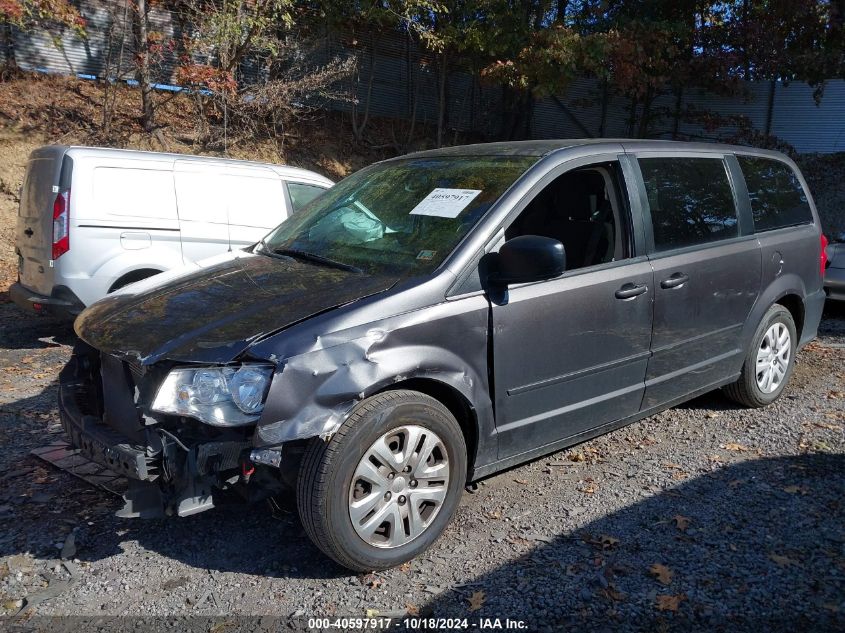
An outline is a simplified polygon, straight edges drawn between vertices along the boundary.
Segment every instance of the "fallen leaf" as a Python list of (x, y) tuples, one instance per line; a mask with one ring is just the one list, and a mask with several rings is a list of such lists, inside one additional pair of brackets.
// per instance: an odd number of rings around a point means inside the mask
[(684, 480), (689, 477), (689, 474), (683, 471), (677, 470), (673, 472), (672, 477), (673, 480)]
[(682, 515), (675, 515), (672, 520), (674, 521), (677, 529), (683, 532), (687, 529), (691, 521), (691, 519)]
[(682, 601), (686, 599), (686, 595), (682, 593), (677, 595), (660, 595), (656, 596), (656, 608), (660, 611), (666, 611), (677, 612)]
[(383, 584), (383, 580), (374, 573), (368, 573), (370, 574), (365, 574), (359, 577), (360, 583), (368, 586), (372, 588), (378, 588)]
[(737, 443), (728, 443), (721, 447), (728, 451), (741, 452), (745, 452), (750, 450), (749, 448), (741, 444)]
[(609, 535), (604, 534), (599, 537), (599, 541), (601, 545), (604, 549), (608, 549), (616, 547), (620, 542), (618, 538), (613, 537)]
[(486, 598), (484, 591), (475, 591), (468, 600), (469, 604), (469, 611), (474, 612), (480, 610), (485, 602)]
[(659, 582), (664, 585), (670, 585), (673, 576), (673, 572), (666, 566), (659, 563), (655, 563), (649, 568), (649, 572), (656, 577)]
[(619, 591), (612, 586), (609, 586), (603, 590), (604, 595), (610, 599), (617, 602), (625, 600), (627, 596), (622, 592)]
[(372, 609), (368, 608), (365, 612), (367, 618), (373, 618), (377, 617), (380, 613), (380, 611), (376, 609)]
[(585, 461), (585, 456), (581, 453), (571, 453), (567, 456), (569, 460), (575, 462), (581, 462)]
[(663, 466), (668, 469), (673, 469), (682, 470), (682, 466), (678, 464), (669, 462), (663, 464)]
[(410, 571), (411, 567), (411, 563), (409, 562), (405, 562), (398, 567), (399, 571), (406, 572)]
[(712, 419), (720, 417), (720, 414), (716, 412), (708, 412), (705, 417)]
[(596, 492), (596, 488), (592, 485), (589, 485), (585, 487), (578, 490), (586, 494), (593, 494)]
[(809, 494), (809, 490), (806, 487), (798, 485), (791, 485), (783, 488), (783, 491), (789, 494), (798, 494), (805, 495)]
[(797, 566), (799, 565), (799, 562), (789, 557), (775, 554), (769, 554), (768, 557), (780, 567)]
[(405, 608), (406, 608), (406, 612), (408, 616), (418, 616), (419, 614), (419, 608), (415, 605), (408, 603), (406, 603)]
[(515, 482), (522, 485), (526, 485), (530, 482), (528, 480), (520, 479), (514, 479)]
[(815, 422), (812, 424), (816, 427), (829, 430), (841, 430), (842, 426), (837, 424), (823, 423), (819, 422)]

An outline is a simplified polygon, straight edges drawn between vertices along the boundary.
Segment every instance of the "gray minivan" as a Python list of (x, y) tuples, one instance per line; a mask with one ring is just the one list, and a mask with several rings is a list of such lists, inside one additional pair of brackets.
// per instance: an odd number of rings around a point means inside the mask
[(788, 383), (798, 350), (815, 336), (822, 309), (823, 235), (807, 185), (793, 162), (778, 153), (731, 146), (664, 142), (590, 140), (484, 144), (416, 153), (370, 166), (343, 181), (282, 224), (248, 252), (163, 284), (141, 282), (88, 308), (75, 322), (81, 341), (60, 378), (60, 415), (74, 446), (131, 480), (122, 516), (190, 515), (234, 496), (249, 501), (293, 491), (305, 530), (323, 552), (351, 570), (387, 568), (413, 558), (434, 541), (449, 523), (465, 485), (524, 461), (573, 445), (720, 387), (742, 406), (760, 407), (777, 399)]

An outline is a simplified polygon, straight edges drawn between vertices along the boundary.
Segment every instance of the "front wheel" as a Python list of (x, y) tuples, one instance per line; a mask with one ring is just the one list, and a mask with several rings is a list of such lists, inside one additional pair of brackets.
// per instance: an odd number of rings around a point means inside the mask
[(467, 461), (464, 437), (456, 420), (445, 406), (431, 397), (412, 391), (390, 391), (364, 400), (328, 442), (318, 439), (312, 441), (302, 462), (297, 485), (297, 506), (306, 533), (324, 553), (342, 565), (356, 572), (389, 568), (414, 558), (438, 538), (450, 521), (457, 507), (466, 481)]
[(779, 397), (787, 384), (793, 370), (797, 343), (797, 333), (793, 317), (785, 307), (775, 303), (767, 312), (756, 331), (744, 363), (740, 377), (736, 382), (725, 387), (724, 391), (730, 398), (743, 405), (755, 408), (768, 405)]

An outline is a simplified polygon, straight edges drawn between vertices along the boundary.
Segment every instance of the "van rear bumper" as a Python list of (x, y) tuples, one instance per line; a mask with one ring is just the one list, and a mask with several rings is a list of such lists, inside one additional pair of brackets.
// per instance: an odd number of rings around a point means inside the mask
[(33, 292), (18, 282), (16, 282), (9, 288), (9, 295), (12, 301), (19, 307), (28, 312), (45, 315), (57, 316), (65, 318), (75, 318), (85, 307), (84, 303), (69, 289), (64, 286), (58, 286), (53, 289), (52, 294), (48, 296)]

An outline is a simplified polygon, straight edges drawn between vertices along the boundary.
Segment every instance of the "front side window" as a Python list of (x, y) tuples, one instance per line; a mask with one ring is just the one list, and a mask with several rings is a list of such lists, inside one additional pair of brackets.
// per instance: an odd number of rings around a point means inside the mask
[(567, 270), (579, 269), (621, 260), (630, 257), (627, 197), (620, 166), (616, 161), (592, 165), (567, 172), (559, 176), (536, 195), (505, 232), (506, 241), (521, 235), (537, 235), (558, 240), (564, 245)]
[(745, 178), (750, 199), (755, 231), (764, 231), (814, 222), (809, 203), (802, 186), (793, 170), (787, 164), (771, 159), (748, 156), (736, 156)]
[(738, 217), (726, 166), (723, 160), (718, 158), (661, 157), (638, 159), (647, 194), (654, 235), (654, 246), (657, 251), (664, 251), (738, 237)]
[(377, 164), (356, 173), (337, 184), (285, 221), (263, 241), (260, 250), (270, 254), (314, 256), (369, 273), (415, 275), (433, 271), (452, 251), (478, 221), (514, 182), (537, 161), (536, 157), (514, 156), (452, 156), (409, 158)]

